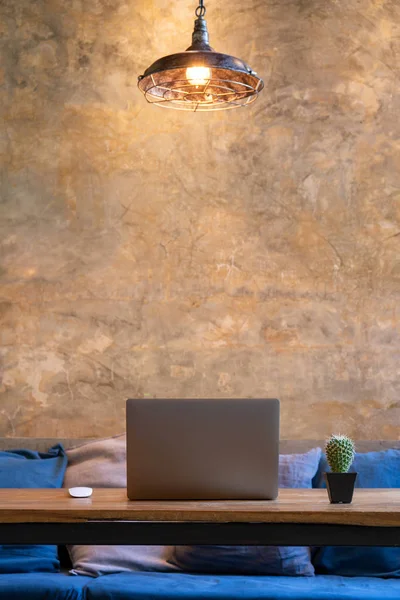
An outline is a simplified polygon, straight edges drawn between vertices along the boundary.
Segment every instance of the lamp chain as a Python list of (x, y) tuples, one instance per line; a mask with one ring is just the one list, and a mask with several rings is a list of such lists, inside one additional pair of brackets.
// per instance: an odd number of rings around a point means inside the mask
[(198, 18), (202, 18), (204, 17), (206, 13), (206, 9), (204, 5), (204, 0), (199, 0), (199, 4), (197, 8), (196, 9), (195, 13)]

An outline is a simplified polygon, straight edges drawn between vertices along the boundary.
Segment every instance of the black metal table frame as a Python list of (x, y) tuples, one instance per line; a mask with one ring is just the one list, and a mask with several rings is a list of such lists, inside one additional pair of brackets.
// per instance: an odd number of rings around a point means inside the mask
[(130, 545), (242, 545), (316, 546), (400, 546), (400, 526), (366, 526), (335, 524), (293, 523), (273, 523), (231, 522), (226, 523), (204, 522), (136, 521), (93, 520), (71, 523), (54, 522), (32, 523), (0, 523), (0, 544), (39, 544)]

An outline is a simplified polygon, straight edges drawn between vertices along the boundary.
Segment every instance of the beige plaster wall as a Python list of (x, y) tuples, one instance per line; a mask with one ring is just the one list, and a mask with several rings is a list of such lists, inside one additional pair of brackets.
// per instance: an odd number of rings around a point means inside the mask
[(362, 438), (398, 439), (400, 419), (400, 3), (396, 0), (209, 0), (207, 17), (213, 47), (246, 59), (265, 80), (267, 89), (252, 108), (224, 113), (188, 114), (147, 106), (136, 86), (137, 76), (156, 58), (189, 46), (195, 2), (183, 0), (1, 0), (0, 5), (0, 195), (0, 435), (85, 437), (111, 435), (124, 429), (124, 402), (128, 396), (278, 396), (282, 402), (282, 437), (320, 438), (335, 430)]

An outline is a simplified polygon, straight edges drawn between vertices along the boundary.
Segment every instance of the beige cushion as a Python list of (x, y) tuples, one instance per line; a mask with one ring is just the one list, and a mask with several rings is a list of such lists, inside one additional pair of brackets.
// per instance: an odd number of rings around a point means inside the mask
[[(68, 463), (63, 486), (68, 488), (76, 486), (103, 487), (126, 487), (126, 438), (125, 434), (104, 440), (98, 440), (67, 450)], [(173, 571), (178, 569), (167, 562), (172, 553), (172, 547), (162, 546), (113, 546), (73, 545), (68, 547), (73, 567), (72, 574), (95, 576), (112, 573), (128, 571)]]
[(127, 479), (126, 474), (126, 436), (123, 434), (111, 438), (98, 440), (67, 450), (68, 464), (65, 475), (63, 487), (83, 486), (87, 486), (95, 488), (108, 487), (122, 488), (126, 486)]

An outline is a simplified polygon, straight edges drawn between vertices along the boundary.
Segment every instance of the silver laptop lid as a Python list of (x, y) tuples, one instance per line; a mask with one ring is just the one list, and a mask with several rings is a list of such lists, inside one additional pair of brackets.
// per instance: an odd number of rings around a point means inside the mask
[(191, 500), (275, 499), (278, 492), (279, 432), (279, 399), (222, 399), (127, 399), (127, 483), (128, 497), (133, 500)]

